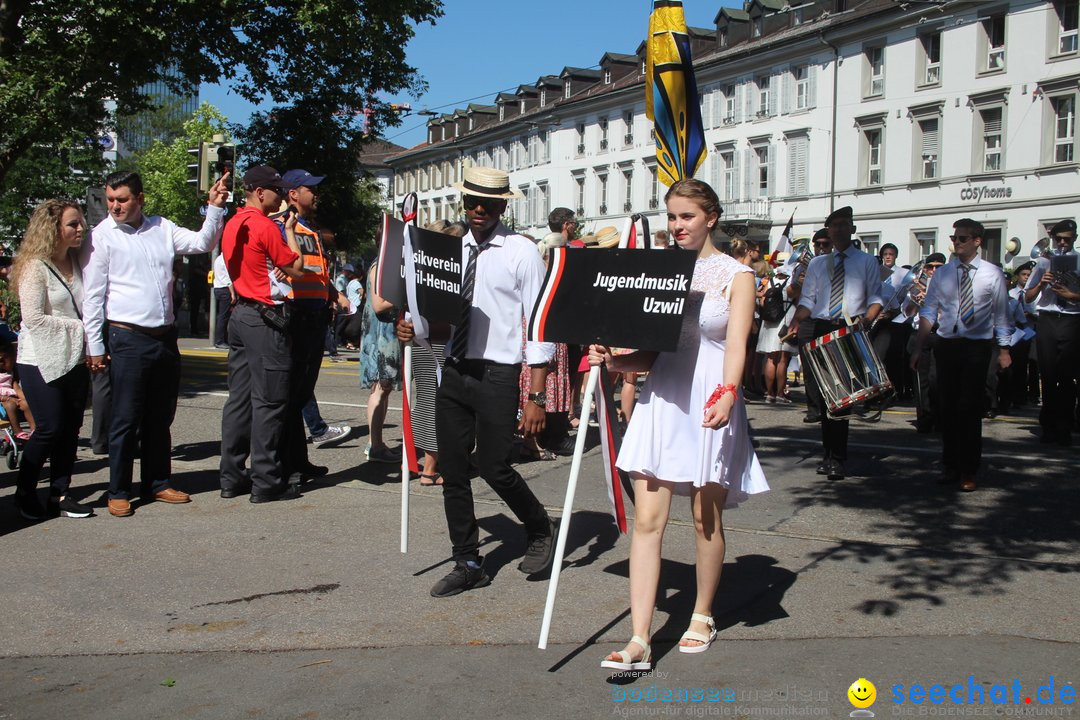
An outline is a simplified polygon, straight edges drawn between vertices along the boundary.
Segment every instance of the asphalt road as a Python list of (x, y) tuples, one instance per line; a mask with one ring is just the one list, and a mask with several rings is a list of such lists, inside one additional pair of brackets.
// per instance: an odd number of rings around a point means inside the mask
[[(364, 462), (366, 392), (359, 388), (356, 359), (324, 364), (317, 393), (326, 420), (354, 426), (354, 436), (335, 448), (312, 448), (312, 459), (332, 469), (297, 501), (257, 506), (216, 494), (220, 412), (225, 399), (225, 354), (195, 340), (184, 340), (184, 380), (174, 429), (174, 485), (195, 495), (191, 505), (138, 505), (131, 518), (111, 518), (100, 499), (95, 518), (24, 524), (13, 509), (14, 472), (0, 482), (0, 548), (4, 569), (0, 595), (0, 718), (169, 718), (594, 717), (666, 714), (695, 717), (847, 716), (853, 709), (845, 692), (862, 677), (877, 685), (876, 716), (959, 714), (1069, 714), (1068, 690), (1080, 681), (1080, 511), (1075, 450), (1038, 445), (1033, 412), (985, 422), (984, 475), (976, 493), (959, 494), (936, 485), (940, 447), (936, 437), (914, 434), (909, 407), (887, 412), (878, 424), (853, 423), (851, 477), (833, 483), (815, 474), (818, 427), (802, 424), (799, 406), (749, 406), (771, 491), (725, 513), (728, 552), (715, 612), (721, 632), (717, 644), (703, 655), (681, 655), (673, 645), (686, 626), (693, 599), (693, 536), (687, 504), (677, 504), (667, 533), (655, 631), (657, 668), (648, 676), (613, 678), (599, 668), (599, 659), (628, 638), (627, 538), (619, 535), (610, 515), (595, 438), (588, 438), (548, 650), (536, 648), (548, 582), (526, 579), (515, 567), (525, 545), (520, 529), (486, 484), (474, 484), (490, 586), (452, 598), (432, 599), (427, 590), (451, 566), (439, 491), (411, 484), (410, 552), (399, 552), (401, 480), (397, 468)], [(561, 514), (570, 459), (525, 462), (518, 467), (553, 514)], [(107, 484), (107, 466), (82, 446), (73, 493), (97, 500)], [(945, 687), (944, 703), (912, 703), (914, 685)], [(394, 438), (400, 418), (400, 393), (393, 393), (387, 438)], [(1005, 702), (993, 705), (994, 685), (1009, 685)]]

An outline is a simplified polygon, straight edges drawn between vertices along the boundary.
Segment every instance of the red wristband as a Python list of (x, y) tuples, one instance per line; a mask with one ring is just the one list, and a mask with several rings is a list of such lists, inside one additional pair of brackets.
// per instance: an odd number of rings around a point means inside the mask
[(709, 408), (713, 405), (722, 397), (729, 392), (733, 394), (737, 392), (735, 384), (719, 384), (710, 396), (705, 405), (704, 410), (707, 412)]

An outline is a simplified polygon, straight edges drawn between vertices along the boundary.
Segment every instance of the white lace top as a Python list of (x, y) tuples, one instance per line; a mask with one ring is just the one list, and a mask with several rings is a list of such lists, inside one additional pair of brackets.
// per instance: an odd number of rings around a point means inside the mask
[[(17, 358), (17, 363), (36, 366), (45, 382), (50, 382), (63, 376), (83, 360), (85, 353), (85, 335), (82, 321), (79, 316), (83, 299), (83, 284), (78, 264), (74, 263), (72, 280), (68, 282), (60, 271), (47, 260), (29, 263), (24, 269), (18, 288), (22, 319)], [(50, 266), (56, 273), (50, 272)]]

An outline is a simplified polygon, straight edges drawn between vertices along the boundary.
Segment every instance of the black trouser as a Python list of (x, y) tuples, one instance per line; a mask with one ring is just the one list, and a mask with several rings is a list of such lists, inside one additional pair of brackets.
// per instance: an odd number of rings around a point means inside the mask
[(316, 309), (306, 308), (297, 302), (291, 306), (291, 316), (289, 329), (291, 358), (290, 385), (282, 442), (281, 459), (286, 472), (286, 477), (307, 467), (310, 463), (302, 413), (305, 405), (312, 399), (321, 366), (329, 318), (327, 306)]
[(213, 290), (216, 306), (215, 329), (214, 327), (213, 341), (214, 345), (225, 345), (228, 340), (227, 336), (228, 320), (231, 313), (231, 293), (229, 287), (220, 287)]
[(806, 319), (800, 323), (797, 331), (796, 340), (799, 348), (800, 366), (802, 370), (808, 418), (815, 418), (818, 414), (818, 399), (820, 395), (820, 390), (817, 384), (816, 377), (812, 371), (805, 345), (814, 338), (814, 319)]
[(171, 475), (171, 424), (174, 418), (180, 381), (180, 359), (175, 326), (154, 335), (118, 327), (112, 323), (108, 331), (111, 360), (109, 368), (111, 384), (111, 418), (109, 439), (110, 499), (130, 499), (134, 456), (137, 443), (140, 449), (140, 471), (143, 494), (156, 493), (168, 487)]
[[(916, 410), (916, 423), (919, 430), (931, 430), (937, 423), (937, 413), (939, 400), (936, 362), (934, 358), (934, 351), (938, 338), (937, 333), (931, 333), (920, 355), (919, 361), (915, 374), (915, 391), (914, 395)], [(916, 336), (914, 332), (908, 339), (908, 354), (912, 353), (916, 342)]]
[(285, 478), (279, 453), (283, 432), (291, 366), (288, 336), (283, 332), (268, 326), (254, 305), (239, 302), (234, 308), (229, 325), (229, 346), (228, 378), (229, 396), (222, 413), (220, 480), (222, 490), (242, 490), (247, 483), (249, 475), (245, 467), (249, 453), (251, 458), (250, 476), (253, 492), (267, 494), (277, 491)]
[(1042, 380), (1042, 403), (1039, 419), (1044, 435), (1057, 440), (1066, 440), (1070, 439), (1077, 393), (1076, 387), (1077, 365), (1080, 360), (1080, 314), (1069, 315), (1047, 311), (1040, 311), (1037, 323), (1037, 331), (1035, 342), (1040, 375)]
[(18, 367), (21, 386), (34, 415), (35, 430), (24, 448), (18, 474), (18, 489), (25, 493), (34, 491), (46, 459), (50, 466), (51, 495), (58, 497), (65, 495), (70, 485), (72, 470), (75, 461), (79, 432), (83, 420), (89, 383), (89, 373), (86, 365), (81, 362), (63, 376), (46, 384), (37, 367), (20, 363)]
[(1011, 394), (1009, 398), (1009, 406), (1022, 406), (1028, 402), (1028, 377), (1030, 360), (1031, 340), (1023, 340), (1011, 348), (1011, 357), (1012, 363), (1008, 371), (1009, 378), (1008, 382)]
[[(849, 422), (846, 416), (850, 414), (850, 408), (834, 413), (839, 419), (831, 419), (828, 414), (827, 407), (819, 385), (828, 380), (814, 377), (814, 373), (809, 363), (804, 374), (807, 378), (807, 393), (820, 416), (823, 453), (824, 460), (835, 460), (843, 463), (847, 461), (848, 449)], [(803, 323), (800, 327), (799, 336), (801, 345), (836, 330), (845, 325), (843, 321), (836, 322), (827, 320), (813, 319), (812, 322)]]
[(436, 400), (436, 424), (440, 471), (444, 479), (444, 506), (454, 559), (458, 561), (479, 560), (478, 529), (473, 502), (470, 474), (470, 455), (475, 444), (480, 475), (500, 497), (523, 524), (529, 536), (548, 534), (548, 516), (545, 509), (510, 462), (518, 405), (520, 364), (507, 365), (467, 359), (453, 367), (449, 362), (444, 368)]
[(995, 346), (992, 340), (949, 339), (938, 337), (934, 353), (938, 373), (940, 401), (939, 413), (943, 450), (943, 463), (947, 472), (957, 472), (963, 475), (975, 475), (981, 462), (982, 424), (985, 408), (985, 383)]
[(90, 441), (92, 450), (99, 454), (107, 454), (109, 446), (109, 437), (111, 422), (111, 381), (109, 372), (100, 372), (92, 375), (91, 379), (92, 389), (92, 424)]

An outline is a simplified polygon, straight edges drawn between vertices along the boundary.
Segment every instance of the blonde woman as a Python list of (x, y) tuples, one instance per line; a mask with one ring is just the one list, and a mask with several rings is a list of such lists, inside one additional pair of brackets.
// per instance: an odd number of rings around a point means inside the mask
[(745, 409), (739, 392), (755, 300), (753, 271), (732, 257), (715, 253), (709, 239), (721, 212), (717, 196), (709, 185), (693, 179), (674, 183), (666, 196), (668, 228), (680, 249), (698, 254), (677, 350), (668, 353), (638, 352), (613, 357), (609, 348), (593, 344), (589, 350), (589, 363), (621, 372), (646, 371), (650, 373), (630, 422), (616, 465), (634, 479), (635, 517), (630, 552), (630, 600), (633, 637), (623, 650), (611, 653), (601, 662), (604, 669), (642, 671), (651, 668), (651, 628), (660, 574), (662, 541), (674, 495), (690, 496), (696, 539), (696, 598), (688, 629), (678, 644), (683, 653), (703, 653), (717, 636), (712, 608), (726, 551), (721, 514), (725, 506), (769, 489), (748, 435)]
[(40, 520), (46, 515), (35, 492), (44, 462), (49, 461), (51, 488), (49, 503), (50, 514), (76, 518), (90, 517), (92, 510), (69, 496), (72, 469), (89, 386), (89, 373), (85, 361), (85, 340), (81, 313), (83, 286), (76, 255), (83, 241), (87, 225), (78, 206), (72, 201), (48, 200), (37, 207), (32, 215), (13, 269), (13, 286), (17, 288), (22, 312), (22, 323), (17, 358), (17, 367), (21, 385), (35, 416), (36, 428), (25, 447), (19, 470), (16, 502), (20, 513), (27, 519)]

